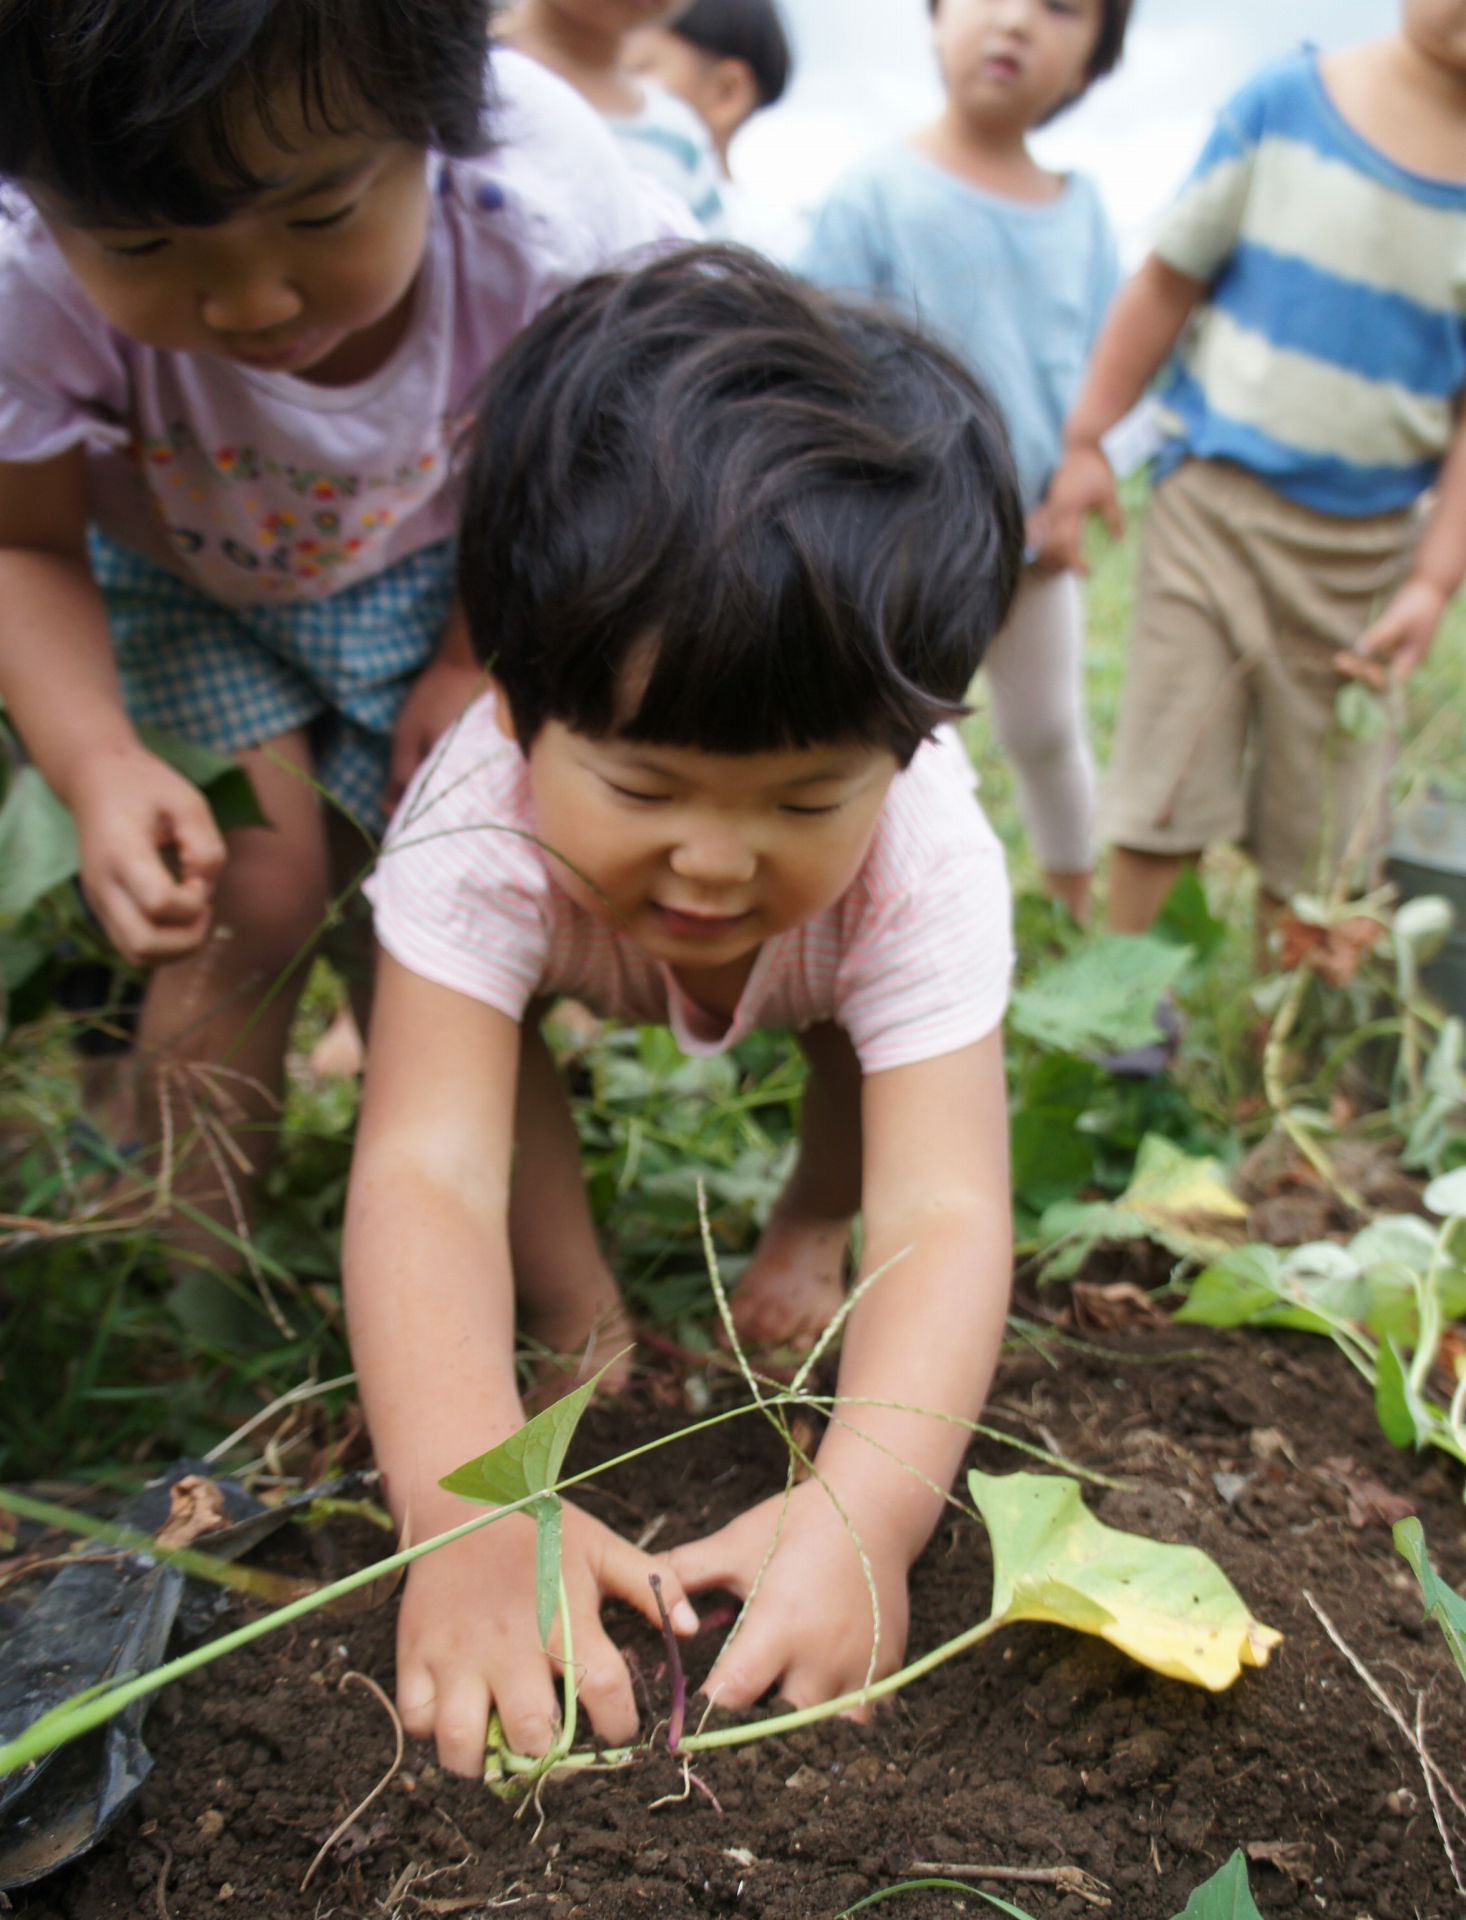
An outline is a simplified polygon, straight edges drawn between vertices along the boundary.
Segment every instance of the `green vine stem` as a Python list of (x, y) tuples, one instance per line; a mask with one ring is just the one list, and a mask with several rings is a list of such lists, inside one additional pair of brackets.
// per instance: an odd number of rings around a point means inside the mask
[[(1006, 1615), (992, 1616), (885, 1678), (815, 1706), (708, 1732), (685, 1735), (679, 1743), (679, 1756), (734, 1747), (787, 1734), (874, 1703), (898, 1691), (990, 1637), (1006, 1620)], [(648, 1749), (640, 1743), (623, 1747), (569, 1754), (553, 1770), (558, 1772), (625, 1766)], [(543, 1761), (505, 1751), (497, 1756), (505, 1773), (530, 1778), (545, 1772)]]

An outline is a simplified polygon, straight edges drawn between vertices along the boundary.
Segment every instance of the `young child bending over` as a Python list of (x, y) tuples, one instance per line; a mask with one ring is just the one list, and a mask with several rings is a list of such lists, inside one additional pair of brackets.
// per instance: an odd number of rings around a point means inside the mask
[[(1350, 738), (1334, 721), (1341, 676), (1404, 677), (1423, 659), (1466, 563), (1466, 5), (1460, 0), (1404, 0), (1393, 37), (1323, 57), (1307, 50), (1264, 70), (1229, 103), (1146, 264), (1121, 293), (1066, 431), (1066, 453), (1039, 531), (1051, 564), (1075, 564), (1085, 513), (1098, 510), (1118, 530), (1119, 507), (1100, 441), (1180, 343), (1163, 388), (1170, 434), (1148, 510), (1128, 669), (1102, 820), (1115, 845), (1109, 871), (1109, 921), (1122, 932), (1147, 927), (1183, 866), (1215, 840), (1239, 840), (1259, 863), (1264, 912), (1301, 886), (1326, 887), (1350, 847), (1371, 867), (1382, 843), (1392, 740)], [(1418, 504), (1433, 486), (1436, 502), (1422, 534)]]
[[(486, 0), (47, 0), (11, 0), (0, 13), (0, 506), (0, 694), (39, 769), (76, 816), (86, 896), (121, 954), (153, 971), (138, 1034), (142, 1063), (193, 1066), (193, 1089), (228, 1087), (230, 1111), (255, 1124), (273, 1120), (299, 972), (286, 992), (264, 996), (319, 928), (331, 891), (363, 862), (363, 837), (320, 803), (317, 782), (373, 834), (429, 745), (483, 685), (455, 605), (450, 454), (492, 358), (554, 292), (661, 231), (603, 129), (571, 91), (516, 55), (496, 60), (494, 113), (485, 120)], [(220, 838), (198, 792), (145, 749), (135, 725), (158, 725), (239, 758), (270, 824)]]
[[(1096, 191), (1084, 175), (1048, 173), (1031, 154), (1028, 138), (1112, 69), (1122, 54), (1131, 0), (928, 0), (947, 103), (932, 124), (858, 162), (836, 187), (818, 217), (800, 269), (823, 287), (870, 293), (936, 328), (989, 386), (1001, 406), (1011, 435), (1027, 510), (1038, 506), (1060, 457), (1063, 424), (1120, 275), (1115, 243)], [(1073, 570), (1028, 567), (1008, 626), (992, 648), (986, 676), (995, 732), (1013, 767), (1023, 817), (1048, 890), (1082, 920), (1087, 916), (1093, 865), (1094, 773), (1083, 715), (1083, 606)]]
[[(745, 253), (708, 249), (565, 294), (499, 363), (482, 410), (463, 527), (460, 583), (470, 634), (495, 683), (408, 792), (373, 882), (381, 973), (347, 1221), (346, 1303), (365, 1407), (397, 1520), (420, 1542), (464, 1517), (438, 1477), (520, 1426), (514, 1321), (556, 1350), (622, 1348), (616, 1285), (592, 1235), (571, 1119), (538, 1026), (548, 1000), (568, 993), (608, 1018), (666, 1023), (691, 1055), (723, 1050), (757, 1027), (793, 1027), (810, 1065), (799, 1160), (735, 1301), (749, 1339), (800, 1334), (835, 1311), (851, 1215), (863, 1210), (863, 1271), (897, 1262), (857, 1303), (845, 1335), (834, 1418), (745, 1622), (706, 1682), (724, 1706), (745, 1707), (772, 1686), (807, 1704), (860, 1685), (873, 1649), (870, 1594), (837, 1503), (863, 1542), (880, 1596), (879, 1671), (893, 1669), (905, 1645), (907, 1572), (933, 1527), (965, 1444), (960, 1426), (983, 1402), (1005, 1323), (1010, 1251), (1001, 1019), (1011, 958), (1006, 873), (951, 721), (1013, 593), (1022, 541), (1020, 508), (999, 418), (961, 366), (893, 318), (841, 310)], [(515, 1748), (544, 1751), (555, 1713), (552, 1665), (535, 1631), (533, 1526), (516, 1515), (414, 1565), (400, 1615), (398, 1693), (404, 1721), (458, 1771), (479, 1771), (491, 1704)], [(651, 1560), (583, 1513), (566, 1508), (565, 1564), (583, 1698), (601, 1737), (628, 1738), (637, 1721), (628, 1671), (597, 1619), (608, 1593), (649, 1612)], [(770, 1545), (782, 1502), (776, 1496), (661, 1564), (682, 1631), (696, 1624), (686, 1593), (714, 1585), (746, 1595)]]

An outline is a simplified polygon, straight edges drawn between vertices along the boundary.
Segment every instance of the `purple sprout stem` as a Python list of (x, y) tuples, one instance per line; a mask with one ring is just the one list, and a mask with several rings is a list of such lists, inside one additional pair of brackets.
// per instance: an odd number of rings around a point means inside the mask
[(679, 1645), (664, 1601), (660, 1576), (654, 1573), (648, 1577), (656, 1600), (671, 1678), (671, 1704), (667, 1729), (667, 1746), (671, 1756), (677, 1756), (684, 1727), (686, 1711), (686, 1678)]

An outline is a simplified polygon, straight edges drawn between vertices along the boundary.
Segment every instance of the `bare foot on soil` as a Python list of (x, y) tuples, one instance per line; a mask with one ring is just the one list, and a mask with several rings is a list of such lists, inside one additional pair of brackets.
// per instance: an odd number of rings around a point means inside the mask
[(523, 1401), (527, 1412), (537, 1413), (589, 1379), (602, 1367), (611, 1364), (597, 1391), (602, 1394), (619, 1393), (629, 1382), (634, 1356), (635, 1328), (619, 1294), (609, 1282), (593, 1296), (545, 1310), (521, 1309), (520, 1330), (534, 1348), (533, 1382)]
[(364, 1040), (350, 1007), (343, 1007), (335, 1016), (311, 1052), (309, 1062), (311, 1073), (316, 1080), (334, 1078), (349, 1079), (357, 1077), (362, 1071), (365, 1063)]
[(773, 1213), (731, 1302), (732, 1321), (744, 1345), (758, 1349), (786, 1347), (802, 1353), (810, 1348), (841, 1305), (845, 1291), (845, 1266), (850, 1230), (848, 1221), (810, 1220)]

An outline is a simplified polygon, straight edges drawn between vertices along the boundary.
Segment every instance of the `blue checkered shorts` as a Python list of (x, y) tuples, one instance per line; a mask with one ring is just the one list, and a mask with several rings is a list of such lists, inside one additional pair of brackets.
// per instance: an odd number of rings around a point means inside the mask
[(218, 602), (150, 560), (93, 529), (90, 544), (92, 567), (106, 606), (124, 696), (131, 717), (227, 753), (260, 745), (288, 731), (307, 730), (316, 780), (370, 830), (381, 832), (393, 726), (412, 683), (441, 643), (455, 587), (455, 542), (443, 541), (415, 552), (384, 572), (323, 599), (288, 604), (230, 605)]

